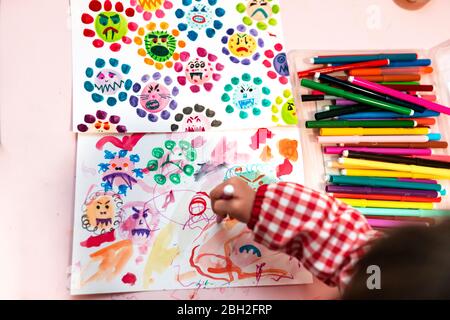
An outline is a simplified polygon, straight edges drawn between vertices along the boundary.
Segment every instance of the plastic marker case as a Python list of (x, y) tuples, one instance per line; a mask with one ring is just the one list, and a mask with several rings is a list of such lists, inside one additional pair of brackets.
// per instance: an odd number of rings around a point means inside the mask
[[(312, 129), (306, 128), (306, 121), (314, 121), (314, 114), (323, 110), (324, 106), (328, 105), (330, 101), (301, 102), (300, 94), (309, 94), (310, 90), (300, 85), (300, 80), (297, 76), (298, 71), (310, 69), (319, 66), (310, 64), (309, 58), (322, 55), (340, 55), (384, 53), (404, 53), (417, 52), (420, 59), (432, 59), (433, 74), (422, 74), (422, 83), (434, 85), (438, 103), (450, 106), (450, 40), (441, 44), (428, 50), (419, 49), (389, 50), (379, 49), (359, 51), (294, 50), (288, 53), (289, 63), (294, 91), (295, 102), (299, 119), (300, 139), (303, 151), (303, 161), (305, 176), (305, 185), (316, 190), (325, 192), (325, 183), (323, 177), (327, 175), (338, 175), (340, 170), (327, 168), (326, 163), (337, 159), (337, 155), (328, 155), (323, 152), (322, 147), (317, 141), (318, 129)], [(450, 142), (450, 117), (442, 113), (437, 119), (436, 125), (431, 126), (431, 132), (439, 132), (442, 136), (442, 141)], [(442, 210), (447, 210), (450, 216), (450, 196), (442, 198), (443, 202), (435, 204), (435, 209)], [(440, 155), (450, 155), (450, 147), (446, 149), (433, 149), (433, 154)], [(388, 214), (391, 209), (371, 209), (371, 214)], [(438, 180), (444, 189), (450, 190), (450, 180)], [(346, 75), (342, 72), (332, 74), (332, 76)]]

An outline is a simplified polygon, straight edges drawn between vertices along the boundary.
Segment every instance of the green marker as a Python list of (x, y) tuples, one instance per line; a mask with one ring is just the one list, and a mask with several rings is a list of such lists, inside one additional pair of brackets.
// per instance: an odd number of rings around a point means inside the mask
[(424, 190), (441, 191), (443, 187), (439, 184), (433, 184), (412, 182), (408, 182), (400, 181), (396, 178), (377, 178), (369, 177), (347, 176), (342, 176), (333, 175), (325, 177), (327, 181), (335, 184), (352, 185), (365, 186), (394, 188), (411, 189)]
[(306, 128), (360, 128), (358, 127), (365, 128), (413, 128), (417, 126), (417, 122), (412, 120), (363, 120), (361, 121), (357, 120), (353, 121), (339, 120), (331, 120), (325, 121), (306, 121)]
[(390, 209), (368, 208), (360, 208), (357, 210), (364, 215), (373, 216), (387, 216), (410, 217), (450, 217), (450, 210), (431, 210), (409, 209)]
[(354, 101), (364, 104), (376, 107), (397, 113), (410, 116), (414, 115), (414, 111), (408, 108), (366, 97), (362, 95), (357, 94), (333, 87), (320, 83), (307, 79), (301, 79), (301, 85), (308, 88), (318, 90), (324, 93)]

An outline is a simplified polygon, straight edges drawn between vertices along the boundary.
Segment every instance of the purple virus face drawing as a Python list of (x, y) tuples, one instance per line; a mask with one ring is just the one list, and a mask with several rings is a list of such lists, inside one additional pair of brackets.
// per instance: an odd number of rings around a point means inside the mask
[(127, 209), (128, 216), (125, 220), (121, 227), (121, 231), (122, 237), (128, 239), (132, 240), (133, 244), (138, 245), (143, 245), (150, 241), (152, 237), (158, 226), (159, 220), (159, 216), (157, 211), (151, 208), (145, 204), (141, 205), (135, 205)]
[(111, 191), (117, 189), (119, 194), (127, 195), (127, 190), (132, 189), (134, 185), (138, 183), (138, 179), (143, 177), (142, 173), (140, 169), (135, 168), (135, 164), (140, 161), (139, 155), (132, 155), (128, 156), (128, 151), (124, 150), (120, 150), (118, 153), (105, 150), (104, 158), (109, 162), (98, 164), (99, 171), (102, 175), (102, 186), (105, 191)]
[(191, 56), (191, 54), (187, 52), (182, 52), (180, 58), (181, 62), (177, 62), (175, 65), (175, 71), (184, 74), (177, 78), (179, 84), (183, 86), (190, 85), (191, 91), (195, 93), (200, 92), (201, 88), (204, 88), (208, 92), (213, 89), (213, 83), (219, 81), (221, 78), (221, 73), (225, 67), (216, 60), (218, 60), (217, 56), (210, 54), (205, 48), (197, 48), (197, 56)]
[(163, 78), (159, 72), (157, 72), (152, 75), (146, 75), (142, 77), (140, 82), (135, 83), (132, 88), (133, 93), (130, 97), (129, 101), (131, 106), (135, 108), (137, 115), (141, 118), (146, 118), (151, 122), (156, 122), (160, 119), (167, 120), (171, 117), (171, 113), (176, 109), (178, 105), (175, 98), (179, 93), (179, 89), (174, 85), (171, 77), (167, 76)]

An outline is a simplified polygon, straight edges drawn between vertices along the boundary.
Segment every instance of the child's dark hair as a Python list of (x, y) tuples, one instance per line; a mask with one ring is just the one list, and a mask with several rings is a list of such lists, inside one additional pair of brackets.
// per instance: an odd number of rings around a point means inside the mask
[[(343, 296), (344, 299), (450, 299), (450, 220), (429, 228), (410, 227), (397, 230), (387, 237), (378, 241), (367, 254), (358, 262), (355, 273)], [(369, 289), (368, 282), (374, 279), (367, 280), (373, 275), (373, 271), (368, 272), (370, 266), (379, 267), (380, 275), (380, 289)]]

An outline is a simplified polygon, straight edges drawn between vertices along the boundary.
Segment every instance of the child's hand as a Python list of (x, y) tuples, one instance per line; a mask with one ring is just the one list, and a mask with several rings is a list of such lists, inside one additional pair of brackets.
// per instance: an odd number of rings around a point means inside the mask
[[(241, 178), (232, 178), (213, 189), (210, 194), (212, 204), (212, 208), (215, 213), (221, 217), (226, 217), (227, 215), (242, 222), (247, 223), (250, 219), (253, 207), (253, 203), (255, 198), (255, 191), (250, 187)], [(227, 197), (224, 193), (224, 187), (231, 184), (234, 188), (234, 195), (231, 197)]]

